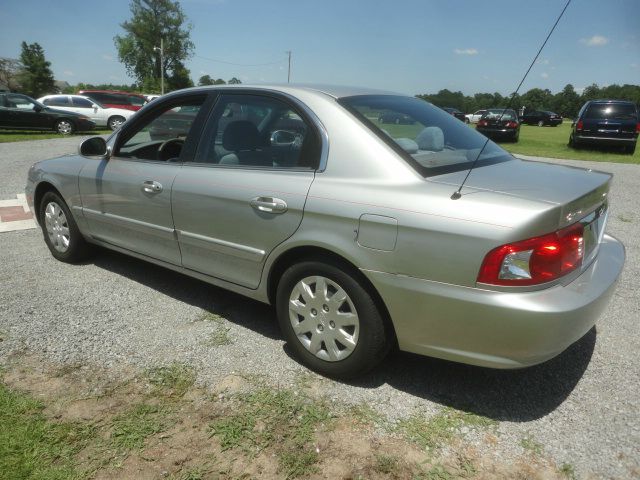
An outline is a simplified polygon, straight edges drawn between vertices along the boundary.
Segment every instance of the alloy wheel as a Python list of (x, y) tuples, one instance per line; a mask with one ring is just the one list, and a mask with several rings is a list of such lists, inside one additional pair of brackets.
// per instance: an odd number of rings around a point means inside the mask
[(62, 134), (68, 134), (72, 133), (73, 129), (73, 128), (72, 124), (68, 121), (66, 120), (62, 120), (57, 123), (57, 131)]

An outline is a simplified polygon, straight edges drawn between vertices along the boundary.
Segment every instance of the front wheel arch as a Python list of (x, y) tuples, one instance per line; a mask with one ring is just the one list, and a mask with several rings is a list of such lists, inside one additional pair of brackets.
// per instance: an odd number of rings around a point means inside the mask
[(388, 341), (394, 351), (398, 347), (395, 329), (388, 310), (382, 298), (375, 287), (365, 275), (361, 272), (357, 266), (342, 256), (330, 250), (321, 247), (311, 246), (293, 248), (281, 254), (273, 263), (267, 277), (267, 293), (270, 304), (275, 306), (278, 284), (284, 272), (294, 264), (306, 261), (316, 261), (329, 263), (334, 266), (343, 269), (361, 284), (369, 292), (382, 316)]

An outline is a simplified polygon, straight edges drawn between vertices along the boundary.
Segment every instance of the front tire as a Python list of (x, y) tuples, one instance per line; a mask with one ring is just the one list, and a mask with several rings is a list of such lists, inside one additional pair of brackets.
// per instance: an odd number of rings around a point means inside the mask
[(76, 263), (86, 258), (90, 252), (90, 248), (78, 228), (67, 205), (56, 192), (50, 191), (45, 193), (40, 203), (38, 213), (43, 232), (45, 242), (51, 253), (55, 258), (63, 262), (70, 263)]
[(69, 120), (65, 119), (61, 119), (56, 122), (54, 127), (57, 132), (61, 134), (66, 135), (72, 134), (75, 130), (75, 127), (73, 123)]
[(544, 122), (545, 121), (541, 120), (537, 122), (537, 124), (539, 127), (543, 127), (544, 126)]
[(119, 116), (114, 116), (109, 118), (107, 123), (109, 128), (113, 131), (114, 131), (121, 127), (121, 125), (127, 120), (123, 117)]
[(311, 369), (329, 377), (347, 379), (360, 375), (371, 369), (384, 358), (389, 348), (389, 342), (386, 335), (383, 318), (372, 296), (352, 274), (340, 264), (329, 261), (304, 261), (288, 268), (283, 274), (277, 287), (276, 306), (278, 319), (283, 336), (299, 361)]

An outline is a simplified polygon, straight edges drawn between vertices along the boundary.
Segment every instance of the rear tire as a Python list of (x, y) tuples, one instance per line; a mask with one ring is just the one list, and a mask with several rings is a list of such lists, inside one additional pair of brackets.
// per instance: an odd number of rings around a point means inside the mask
[(68, 263), (76, 263), (82, 261), (90, 254), (91, 248), (80, 232), (74, 219), (67, 205), (61, 197), (55, 192), (50, 191), (45, 193), (40, 203), (38, 211), (39, 218), (43, 233), (45, 242), (51, 253), (54, 257), (60, 261)]
[(541, 120), (537, 122), (537, 124), (539, 127), (543, 127), (544, 126), (544, 122), (545, 121)]
[(627, 146), (625, 149), (626, 153), (633, 155), (635, 153), (636, 145), (634, 144), (635, 145)]
[(329, 377), (347, 379), (361, 375), (375, 366), (387, 355), (390, 343), (386, 335), (383, 318), (372, 296), (364, 286), (339, 263), (328, 260), (308, 260), (290, 266), (283, 274), (278, 284), (276, 299), (277, 316), (283, 336), (298, 360), (309, 368)]

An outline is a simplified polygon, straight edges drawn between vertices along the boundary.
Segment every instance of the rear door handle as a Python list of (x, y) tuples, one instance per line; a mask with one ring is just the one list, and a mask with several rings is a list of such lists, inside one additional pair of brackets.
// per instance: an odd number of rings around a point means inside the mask
[(146, 193), (158, 193), (162, 192), (163, 188), (162, 184), (156, 181), (147, 180), (142, 183), (142, 185), (141, 189)]
[(250, 205), (255, 209), (262, 212), (278, 214), (286, 212), (287, 208), (287, 205), (285, 201), (281, 199), (272, 197), (256, 197), (250, 200)]

